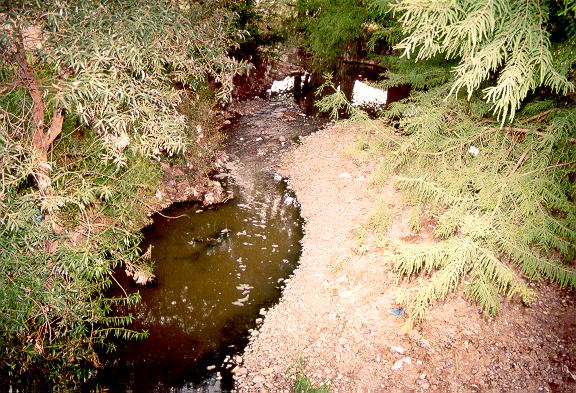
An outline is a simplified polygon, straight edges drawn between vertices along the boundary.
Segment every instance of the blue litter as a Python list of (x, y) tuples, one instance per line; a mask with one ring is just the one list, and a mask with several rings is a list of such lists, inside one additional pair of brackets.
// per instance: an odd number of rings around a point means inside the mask
[(402, 309), (390, 309), (392, 310), (388, 310), (388, 313), (392, 315), (402, 315), (406, 312)]
[(35, 213), (35, 221), (38, 222), (42, 221), (44, 218), (45, 217), (41, 214), (37, 213), (36, 215)]

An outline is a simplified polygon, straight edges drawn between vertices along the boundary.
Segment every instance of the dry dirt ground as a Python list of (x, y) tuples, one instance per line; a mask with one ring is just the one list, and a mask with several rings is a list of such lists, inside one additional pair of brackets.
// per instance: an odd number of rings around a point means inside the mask
[[(516, 299), (504, 301), (501, 313), (495, 318), (486, 320), (475, 307), (456, 293), (432, 309), (424, 322), (409, 333), (402, 331), (405, 316), (390, 315), (389, 310), (397, 309), (395, 277), (391, 270), (393, 245), (403, 241), (432, 241), (426, 230), (418, 234), (410, 233), (401, 198), (391, 183), (377, 190), (368, 179), (372, 169), (370, 165), (357, 162), (344, 152), (357, 138), (358, 130), (349, 126), (338, 126), (324, 129), (303, 139), (303, 143), (285, 156), (281, 172), (289, 177), (291, 186), (296, 190), (306, 222), (300, 266), (288, 282), (279, 305), (265, 312), (264, 324), (255, 332), (235, 374), (238, 392), (292, 392), (295, 372), (300, 368), (314, 382), (328, 381), (333, 392), (576, 392), (576, 345), (573, 339), (576, 328), (575, 295), (543, 283), (538, 285), (538, 296), (532, 307), (525, 307)], [(385, 243), (371, 235), (363, 236), (369, 214), (380, 203), (387, 203), (395, 214)], [(413, 281), (402, 286), (418, 285)]]

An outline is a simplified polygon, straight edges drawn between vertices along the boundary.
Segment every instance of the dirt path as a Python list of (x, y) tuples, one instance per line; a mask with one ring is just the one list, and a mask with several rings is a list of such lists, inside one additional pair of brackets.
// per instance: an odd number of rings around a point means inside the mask
[[(424, 323), (409, 334), (402, 332), (403, 316), (391, 315), (388, 311), (396, 308), (394, 276), (391, 272), (391, 251), (399, 241), (430, 241), (426, 233), (411, 234), (407, 228), (407, 219), (398, 194), (390, 184), (376, 191), (367, 179), (372, 169), (369, 165), (356, 163), (343, 152), (355, 142), (358, 131), (352, 127), (331, 127), (304, 138), (300, 146), (285, 157), (282, 172), (288, 176), (301, 204), (306, 223), (301, 264), (287, 284), (281, 302), (267, 313), (259, 331), (255, 331), (236, 373), (237, 387), (240, 392), (291, 392), (296, 364), (301, 363), (306, 374), (315, 382), (329, 381), (333, 392), (487, 392), (538, 391), (576, 392), (576, 346), (573, 337), (576, 327), (575, 303), (573, 294), (559, 291), (550, 286), (542, 285), (536, 303), (530, 308), (523, 307), (516, 301), (506, 302), (500, 315), (492, 320), (484, 319), (473, 305), (456, 295), (434, 308)], [(362, 234), (370, 213), (380, 203), (386, 204), (396, 213), (385, 243)]]

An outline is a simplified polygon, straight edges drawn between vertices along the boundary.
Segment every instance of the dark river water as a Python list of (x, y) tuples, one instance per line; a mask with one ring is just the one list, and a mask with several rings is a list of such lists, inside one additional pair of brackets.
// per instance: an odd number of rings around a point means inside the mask
[(218, 392), (233, 389), (230, 370), (235, 364), (223, 362), (227, 356), (233, 360), (235, 355), (240, 355), (247, 342), (248, 330), (255, 328), (260, 309), (267, 308), (278, 300), (283, 279), (288, 277), (295, 267), (301, 251), (302, 223), (297, 202), (293, 193), (287, 190), (285, 182), (269, 173), (261, 172), (253, 180), (251, 189), (234, 185), (238, 198), (215, 209), (203, 209), (197, 205), (175, 206), (154, 217), (154, 225), (144, 230), (145, 238), (142, 248), (153, 245), (152, 256), (159, 285), (153, 288), (141, 288), (142, 304), (134, 311), (137, 322), (135, 328), (149, 330), (150, 336), (146, 341), (123, 343), (117, 352), (113, 367), (107, 369), (101, 383), (112, 392), (177, 392), (200, 391)]

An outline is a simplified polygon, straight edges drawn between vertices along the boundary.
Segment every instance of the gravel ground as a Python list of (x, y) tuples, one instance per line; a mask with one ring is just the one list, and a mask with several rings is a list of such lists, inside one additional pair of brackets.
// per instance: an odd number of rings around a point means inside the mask
[[(488, 320), (478, 314), (477, 308), (456, 294), (432, 308), (425, 322), (406, 334), (402, 329), (404, 316), (391, 315), (389, 311), (396, 308), (395, 297), (397, 288), (391, 268), (391, 251), (399, 241), (432, 241), (427, 227), (420, 233), (410, 233), (401, 197), (391, 184), (375, 189), (367, 179), (373, 168), (368, 164), (357, 162), (343, 152), (356, 141), (359, 130), (350, 126), (341, 125), (326, 128), (302, 139), (302, 144), (284, 156), (281, 173), (288, 176), (301, 204), (306, 223), (300, 266), (287, 283), (280, 303), (272, 309), (263, 311), (264, 321), (259, 330), (254, 332), (241, 364), (234, 369), (238, 392), (291, 392), (296, 370), (301, 368), (314, 383), (329, 382), (333, 392), (576, 392), (576, 347), (573, 337), (576, 327), (575, 300), (574, 293), (559, 290), (547, 284), (539, 284), (537, 301), (528, 309), (515, 300), (505, 301), (498, 317)], [(370, 212), (385, 202), (395, 214), (385, 242), (370, 235), (362, 236)], [(418, 285), (413, 283), (401, 283), (403, 287)]]

